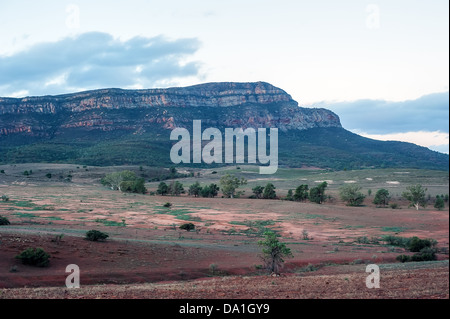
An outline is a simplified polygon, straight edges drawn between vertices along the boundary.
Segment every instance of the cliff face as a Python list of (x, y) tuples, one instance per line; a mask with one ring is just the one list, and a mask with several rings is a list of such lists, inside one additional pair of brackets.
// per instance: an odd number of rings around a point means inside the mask
[(138, 90), (104, 89), (63, 95), (19, 98), (0, 98), (0, 136), (15, 134), (26, 134), (34, 136), (49, 136), (60, 133), (67, 129), (78, 128), (88, 130), (114, 131), (120, 129), (142, 132), (150, 125), (158, 125), (165, 129), (172, 129), (176, 127), (189, 127), (194, 119), (199, 119), (209, 126), (222, 127), (276, 127), (283, 131), (292, 130), (302, 130), (318, 127), (341, 127), (339, 117), (331, 111), (324, 109), (301, 108), (286, 92), (267, 83), (259, 82), (255, 83), (210, 83), (181, 88)]

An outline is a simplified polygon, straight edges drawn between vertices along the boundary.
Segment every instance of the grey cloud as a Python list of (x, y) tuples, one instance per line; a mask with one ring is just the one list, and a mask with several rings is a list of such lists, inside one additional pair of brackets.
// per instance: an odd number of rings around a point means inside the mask
[[(56, 42), (37, 44), (24, 51), (5, 57), (0, 57), (0, 93), (27, 90), (32, 94), (44, 94), (63, 93), (78, 88), (125, 87), (140, 84), (150, 86), (156, 81), (169, 80), (176, 77), (182, 77), (195, 75), (199, 73), (200, 64), (196, 61), (181, 66), (180, 61), (196, 52), (201, 45), (196, 38), (180, 39), (171, 41), (161, 36), (151, 38), (137, 37), (124, 41), (113, 38), (110, 34), (98, 32), (88, 32), (75, 37), (68, 37)], [(65, 74), (65, 83), (48, 87), (62, 92), (46, 92), (45, 83)], [(142, 71), (136, 72), (138, 65)]]
[(449, 92), (426, 95), (415, 100), (411, 100), (399, 102), (392, 102), (380, 100), (359, 100), (352, 102), (326, 103), (320, 103), (314, 106), (325, 107), (333, 111), (340, 116), (341, 122), (344, 128), (351, 130), (355, 130), (365, 132), (371, 134), (382, 134), (415, 131), (434, 131), (449, 132)]

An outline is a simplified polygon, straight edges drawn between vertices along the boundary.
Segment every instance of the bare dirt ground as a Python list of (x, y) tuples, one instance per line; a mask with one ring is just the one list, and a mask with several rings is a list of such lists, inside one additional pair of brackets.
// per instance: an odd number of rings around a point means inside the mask
[[(12, 225), (0, 226), (0, 298), (448, 298), (449, 279), (448, 274), (449, 219), (448, 210), (438, 211), (431, 209), (385, 209), (372, 206), (350, 207), (337, 203), (320, 205), (276, 200), (176, 197), (127, 194), (103, 188), (98, 181), (104, 172), (98, 168), (83, 169), (65, 165), (33, 168), (33, 176), (26, 178), (19, 174), (26, 166), (16, 167), (16, 171), (0, 177), (0, 194), (7, 194), (11, 200), (0, 203), (0, 215), (8, 217)], [(383, 241), (362, 243), (360, 239), (379, 239), (384, 235), (395, 235), (405, 237), (433, 238), (438, 241), (438, 261), (433, 263), (408, 263), (391, 265), (399, 254), (412, 254), (401, 248), (388, 246)], [(283, 277), (265, 276), (259, 256), (261, 249), (257, 244), (265, 228), (276, 230), (295, 256), (286, 260)], [(39, 268), (23, 265), (14, 257), (28, 247), (42, 247), (51, 255), (49, 267)], [(378, 264), (382, 270), (381, 289), (369, 289), (365, 287), (366, 264)], [(82, 289), (65, 289), (66, 267), (69, 263), (80, 266)], [(91, 242), (84, 239), (85, 231), (98, 228), (111, 236), (104, 242)], [(61, 177), (71, 172), (72, 182), (44, 177), (47, 172), (56, 170)], [(191, 222), (196, 225), (196, 231), (187, 232), (179, 229), (180, 224)], [(163, 207), (166, 202), (173, 203), (171, 208)], [(308, 239), (303, 238), (303, 230), (308, 231)], [(64, 235), (59, 243), (56, 239), (58, 234)]]

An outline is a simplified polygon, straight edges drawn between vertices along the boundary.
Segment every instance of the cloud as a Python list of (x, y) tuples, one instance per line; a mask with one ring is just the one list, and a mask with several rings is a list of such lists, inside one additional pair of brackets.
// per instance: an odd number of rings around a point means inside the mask
[(402, 133), (380, 134), (369, 134), (365, 132), (354, 130), (353, 132), (359, 135), (373, 139), (385, 141), (401, 141), (413, 143), (443, 153), (449, 153), (449, 133), (445, 133), (438, 131), (430, 132), (426, 131), (406, 132)]
[(379, 100), (359, 100), (351, 102), (342, 102), (334, 103), (322, 102), (315, 106), (325, 107), (333, 111), (339, 115), (344, 128), (351, 130), (357, 130), (365, 132), (369, 134), (385, 134), (390, 133), (426, 131), (431, 132), (437, 131), (449, 133), (449, 92), (428, 94), (418, 99), (399, 102), (394, 102)]
[(150, 38), (137, 36), (126, 41), (122, 41), (106, 33), (98, 32), (89, 32), (73, 37), (68, 37), (56, 42), (41, 43), (10, 56), (0, 56), (0, 96), (10, 96), (19, 92), (26, 92), (35, 95), (65, 93), (83, 89), (93, 89), (107, 87), (153, 87), (155, 83), (171, 81), (173, 79), (199, 75), (200, 62), (184, 62), (200, 48), (200, 42), (194, 38), (177, 39), (172, 41), (161, 36)]

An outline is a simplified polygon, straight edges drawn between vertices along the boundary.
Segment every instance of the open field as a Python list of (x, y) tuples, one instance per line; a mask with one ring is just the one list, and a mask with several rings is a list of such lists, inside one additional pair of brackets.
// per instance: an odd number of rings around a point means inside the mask
[[(448, 172), (436, 171), (387, 169), (333, 172), (314, 169), (281, 169), (273, 176), (258, 175), (256, 168), (246, 166), (195, 171), (195, 177), (178, 179), (185, 187), (197, 181), (202, 184), (217, 183), (222, 175), (228, 172), (247, 178), (244, 197), (251, 195), (251, 188), (271, 182), (276, 186), (277, 194), (282, 196), (300, 184), (314, 185), (323, 180), (330, 181), (327, 191), (334, 199), (321, 205), (280, 200), (268, 200), (241, 198), (195, 198), (184, 195), (177, 197), (123, 193), (105, 188), (98, 181), (106, 173), (130, 168), (149, 177), (159, 174), (146, 167), (87, 167), (64, 164), (19, 164), (0, 166), (0, 195), (6, 194), (10, 201), (0, 202), (0, 215), (7, 217), (12, 224), (0, 228), (0, 298), (28, 297), (63, 298), (103, 297), (108, 298), (250, 298), (448, 298), (448, 281), (449, 210), (436, 211), (430, 201), (428, 208), (415, 211), (399, 198), (406, 186), (419, 183), (427, 187), (431, 197), (448, 193)], [(265, 277), (257, 242), (266, 228), (277, 231), (295, 256), (286, 260), (283, 277)], [(401, 254), (412, 254), (399, 247), (393, 247), (380, 240), (383, 235), (395, 235), (405, 237), (415, 236), (438, 240), (438, 262), (400, 264), (394, 259)], [(347, 207), (337, 199), (339, 186), (353, 182), (372, 192), (362, 207)], [(37, 268), (20, 264), (14, 257), (28, 247), (42, 247), (51, 255), (49, 268)], [(80, 267), (82, 289), (65, 293), (65, 267), (74, 263)], [(370, 290), (365, 287), (365, 264), (379, 264), (382, 272), (381, 290)], [(374, 194), (381, 186), (389, 190), (401, 209), (378, 208), (371, 204)], [(96, 228), (110, 235), (106, 242), (91, 242), (84, 240), (85, 231)], [(183, 231), (177, 227), (186, 222), (195, 223), (196, 231)], [(155, 190), (159, 182), (146, 183), (150, 192)], [(32, 170), (31, 176), (22, 175), (25, 170)], [(308, 232), (308, 239), (302, 238), (304, 229)], [(173, 203), (171, 208), (163, 207), (166, 202)], [(59, 234), (64, 234), (61, 241), (55, 240)], [(276, 296), (275, 290), (283, 292)]]

